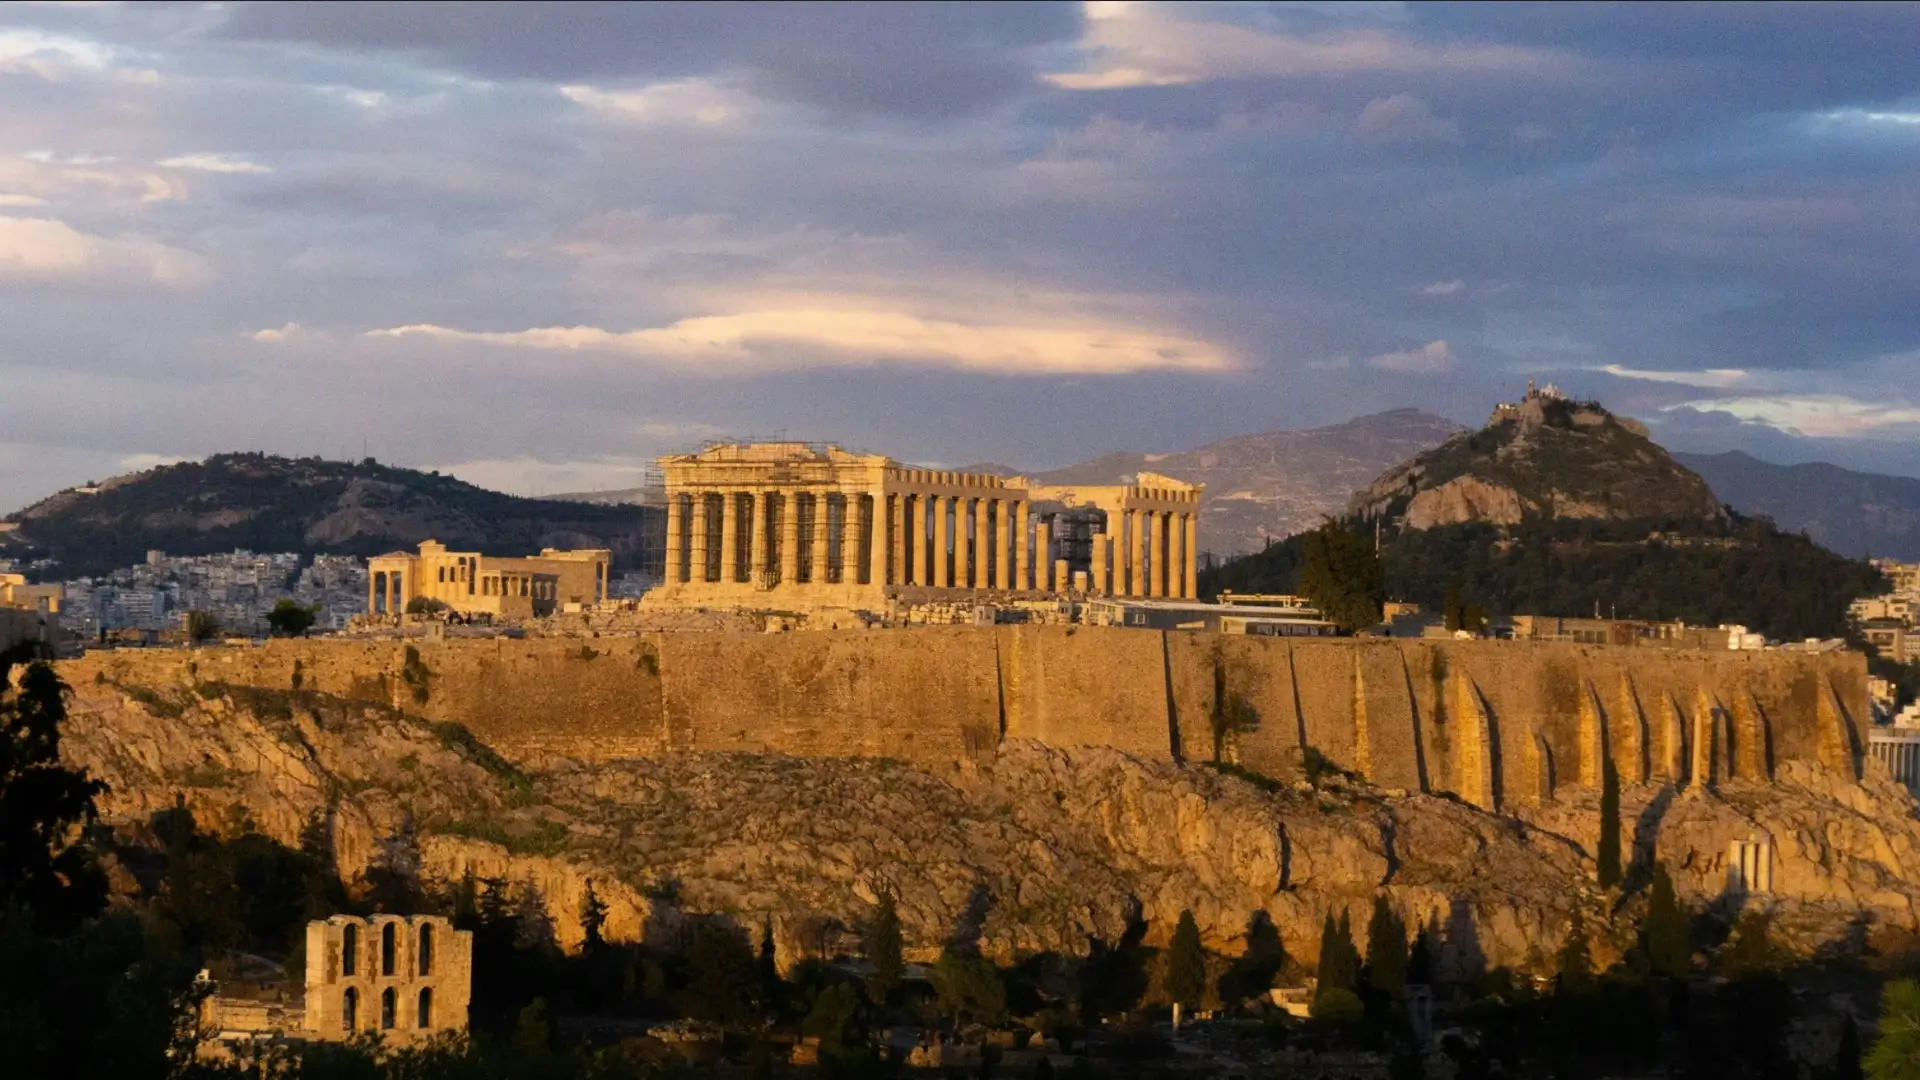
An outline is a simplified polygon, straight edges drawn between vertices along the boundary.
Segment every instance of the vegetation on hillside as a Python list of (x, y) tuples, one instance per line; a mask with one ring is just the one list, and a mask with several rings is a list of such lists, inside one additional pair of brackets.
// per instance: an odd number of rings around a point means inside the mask
[(57, 559), (60, 577), (92, 576), (141, 562), (150, 549), (185, 556), (223, 553), (235, 550), (371, 556), (436, 538), (452, 546), (506, 553), (532, 552), (560, 537), (588, 539), (632, 559), (645, 529), (664, 530), (663, 517), (652, 509), (528, 499), (490, 491), (449, 476), (386, 465), (369, 458), (357, 463), (236, 452), (163, 467), (93, 485), (97, 491), (68, 490), (9, 516), (20, 524), (18, 540), (33, 554)]
[[(1884, 578), (1867, 563), (1833, 554), (1803, 536), (1781, 533), (1766, 520), (1734, 517), (1725, 523), (1688, 523), (1683, 530), (1666, 521), (1533, 520), (1510, 528), (1478, 523), (1387, 533), (1382, 549), (1387, 596), (1439, 611), (1447, 606), (1450, 592), (1499, 616), (1527, 614), (1681, 620), (1696, 625), (1742, 624), (1780, 640), (1846, 635), (1848, 603), (1881, 588)], [(1301, 586), (1310, 533), (1289, 538), (1263, 552), (1226, 563), (1203, 576), (1201, 592), (1294, 592)], [(1351, 519), (1344, 524), (1356, 535), (1369, 531)]]

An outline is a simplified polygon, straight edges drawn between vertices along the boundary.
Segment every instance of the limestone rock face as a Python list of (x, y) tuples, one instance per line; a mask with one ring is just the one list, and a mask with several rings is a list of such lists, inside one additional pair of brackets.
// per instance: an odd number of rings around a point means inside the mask
[[(1004, 958), (1035, 950), (1085, 951), (1091, 937), (1114, 942), (1134, 916), (1147, 920), (1149, 941), (1165, 941), (1183, 908), (1192, 910), (1209, 945), (1233, 952), (1254, 911), (1268, 913), (1294, 956), (1310, 962), (1325, 914), (1347, 908), (1360, 932), (1375, 894), (1383, 892), (1414, 922), (1443, 929), (1446, 963), (1528, 965), (1552, 954), (1575, 905), (1604, 928), (1608, 906), (1591, 889), (1596, 813), (1585, 790), (1514, 815), (1489, 814), (1450, 797), (1388, 796), (1365, 786), (1257, 785), (1204, 767), (1146, 763), (1107, 748), (1060, 749), (1010, 740), (992, 762), (942, 776), (887, 759), (806, 759), (770, 754), (685, 754), (593, 764), (550, 759), (518, 772), (449, 731), (414, 718), (314, 695), (185, 686), (124, 689), (109, 683), (76, 686), (63, 753), (112, 785), (101, 806), (109, 823), (133, 823), (183, 797), (203, 824), (225, 832), (250, 827), (291, 845), (310, 816), (332, 814), (338, 865), (349, 880), (365, 871), (388, 838), (412, 828), (428, 882), (450, 884), (465, 874), (498, 881), (543, 903), (563, 947), (578, 945), (580, 907), (589, 886), (608, 907), (608, 937), (645, 940), (689, 914), (727, 914), (751, 929), (771, 928), (780, 962), (850, 950), (881, 891), (896, 894), (910, 955), (926, 958), (957, 937)], [(1714, 794), (1632, 786), (1623, 802), (1628, 836), (1672, 865), (1683, 895), (1702, 904), (1724, 890), (1727, 841), (1756, 831), (1773, 838), (1778, 857), (1774, 886), (1789, 916), (1806, 915), (1805, 945), (1844, 931), (1849, 919), (1914, 926), (1920, 831), (1912, 800), (1882, 777), (1854, 783), (1790, 762), (1774, 786), (1728, 784)]]
[(1474, 522), (1508, 525), (1521, 523), (1529, 507), (1512, 488), (1491, 484), (1473, 476), (1461, 476), (1435, 487), (1417, 492), (1408, 503), (1405, 513), (1406, 527), (1422, 529), (1445, 525)]

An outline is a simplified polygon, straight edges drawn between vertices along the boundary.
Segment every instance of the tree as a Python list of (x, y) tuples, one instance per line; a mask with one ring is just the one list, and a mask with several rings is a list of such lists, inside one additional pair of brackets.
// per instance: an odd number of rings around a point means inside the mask
[(858, 995), (852, 986), (846, 983), (839, 983), (827, 988), (818, 995), (801, 1026), (802, 1034), (820, 1038), (822, 1053), (834, 1053), (846, 1049), (856, 1041), (854, 1024), (859, 1008)]
[(220, 636), (223, 630), (217, 619), (209, 612), (193, 610), (185, 613), (183, 627), (189, 639), (193, 642), (205, 642)]
[(1368, 986), (1375, 994), (1390, 1003), (1399, 1003), (1407, 981), (1408, 955), (1405, 924), (1383, 895), (1376, 898), (1368, 929), (1369, 942), (1366, 955), (1366, 973)]
[(1256, 910), (1249, 919), (1244, 952), (1229, 967), (1219, 980), (1219, 994), (1224, 1003), (1232, 1005), (1251, 999), (1266, 999), (1276, 977), (1284, 966), (1286, 958), (1284, 945), (1278, 929), (1264, 910)]
[(874, 914), (866, 929), (864, 948), (867, 960), (874, 968), (865, 981), (869, 998), (875, 1005), (884, 1005), (892, 992), (900, 983), (904, 973), (903, 944), (896, 899), (891, 890), (881, 892)]
[(290, 598), (281, 598), (266, 617), (272, 634), (283, 637), (303, 637), (315, 623), (318, 609), (301, 605)]
[(1565, 991), (1584, 989), (1592, 978), (1592, 965), (1589, 942), (1582, 911), (1576, 906), (1572, 913), (1571, 921), (1557, 957), (1556, 968), (1556, 980), (1560, 989)]
[(518, 1012), (512, 1036), (513, 1047), (522, 1053), (535, 1056), (545, 1056), (552, 1048), (553, 1038), (549, 1004), (546, 999), (537, 997)]
[(694, 928), (687, 952), (688, 974), (685, 1005), (689, 1015), (727, 1027), (735, 1027), (748, 1023), (758, 1015), (760, 1003), (757, 999), (759, 984), (756, 958), (745, 933), (735, 928), (715, 923), (701, 923)]
[(603, 934), (608, 909), (606, 904), (597, 895), (589, 880), (580, 907), (579, 919), (583, 933), (583, 951), (590, 954), (598, 953), (606, 944)]
[[(1315, 996), (1312, 1006), (1313, 1015), (1320, 1017), (1337, 1003), (1343, 1009), (1349, 997), (1358, 1005), (1359, 954), (1352, 941), (1349, 915), (1344, 911), (1337, 922), (1329, 911), (1323, 926)], [(1329, 996), (1340, 991), (1345, 997)]]
[(949, 950), (941, 955), (929, 975), (942, 1009), (953, 1014), (957, 1025), (963, 1017), (988, 1025), (998, 1024), (1006, 1015), (1005, 986), (995, 965), (987, 958), (965, 955)]
[(1771, 914), (1757, 909), (1749, 909), (1739, 916), (1729, 942), (1723, 946), (1716, 960), (1720, 973), (1731, 979), (1739, 979), (1764, 975), (1771, 972), (1777, 965), (1777, 958), (1770, 938)]
[(1865, 1080), (1857, 1025), (1851, 1013), (1843, 1015), (1841, 1033), (1832, 1080)]
[(1611, 760), (1602, 761), (1602, 789), (1600, 803), (1600, 832), (1596, 849), (1597, 883), (1603, 889), (1616, 888), (1622, 881), (1622, 864), (1619, 779)]
[(1205, 952), (1194, 916), (1190, 910), (1182, 910), (1169, 946), (1166, 990), (1173, 1003), (1189, 1011), (1197, 1008), (1204, 1000), (1207, 985)]
[(1671, 978), (1683, 977), (1689, 972), (1691, 965), (1691, 947), (1687, 915), (1678, 903), (1671, 877), (1663, 862), (1656, 862), (1653, 868), (1648, 910), (1641, 928), (1641, 943), (1650, 967), (1655, 974)]
[(97, 817), (95, 798), (107, 790), (105, 783), (89, 778), (84, 770), (63, 767), (60, 758), (60, 728), (66, 718), (66, 686), (50, 665), (38, 662), (27, 665), (16, 690), (9, 691), (12, 661), (0, 654), (0, 905), (23, 905), (37, 926), (50, 933), (65, 933), (105, 906), (106, 882), (81, 834)]
[(1381, 620), (1386, 593), (1384, 571), (1371, 539), (1356, 534), (1340, 523), (1330, 520), (1304, 537), (1299, 581), (1301, 590), (1325, 616), (1349, 634), (1375, 625)]

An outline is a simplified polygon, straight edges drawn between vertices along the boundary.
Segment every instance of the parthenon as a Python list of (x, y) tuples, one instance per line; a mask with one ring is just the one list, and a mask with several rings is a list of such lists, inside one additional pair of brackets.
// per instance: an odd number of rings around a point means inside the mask
[[(832, 445), (772, 442), (722, 445), (660, 459), (667, 500), (666, 574), (649, 602), (718, 607), (877, 607), (891, 598), (926, 600), (963, 594), (1084, 594), (1184, 598), (1197, 595), (1196, 525), (1201, 487), (1146, 473), (1129, 485), (1066, 488), (1035, 485), (1024, 478), (911, 467), (881, 455), (857, 454)], [(1085, 550), (1062, 543), (1056, 523), (1070, 515), (1091, 520), (1093, 535)]]

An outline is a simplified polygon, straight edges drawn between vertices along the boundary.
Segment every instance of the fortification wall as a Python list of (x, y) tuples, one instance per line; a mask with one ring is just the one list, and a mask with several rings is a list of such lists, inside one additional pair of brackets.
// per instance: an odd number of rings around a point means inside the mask
[(1270, 775), (1287, 775), (1310, 754), (1389, 788), (1451, 792), (1485, 807), (1538, 797), (1569, 785), (1598, 786), (1607, 767), (1627, 782), (1706, 777), (1766, 780), (1783, 760), (1805, 760), (1857, 771), (1867, 712), (1865, 660), (1857, 654), (1706, 652), (1519, 642), (1339, 640), (1303, 641), (1091, 627), (1013, 626), (747, 635), (663, 634), (629, 638), (427, 641), (414, 644), (355, 641), (275, 641), (263, 647), (97, 652), (61, 665), (70, 683), (99, 679), (159, 687), (228, 682), (277, 689), (304, 688), (461, 723), (509, 757), (551, 754), (598, 759), (700, 750), (770, 751), (812, 756), (885, 756), (943, 770), (990, 757), (1002, 738), (1027, 738), (1059, 746), (1107, 745), (1147, 759), (1228, 760)]

